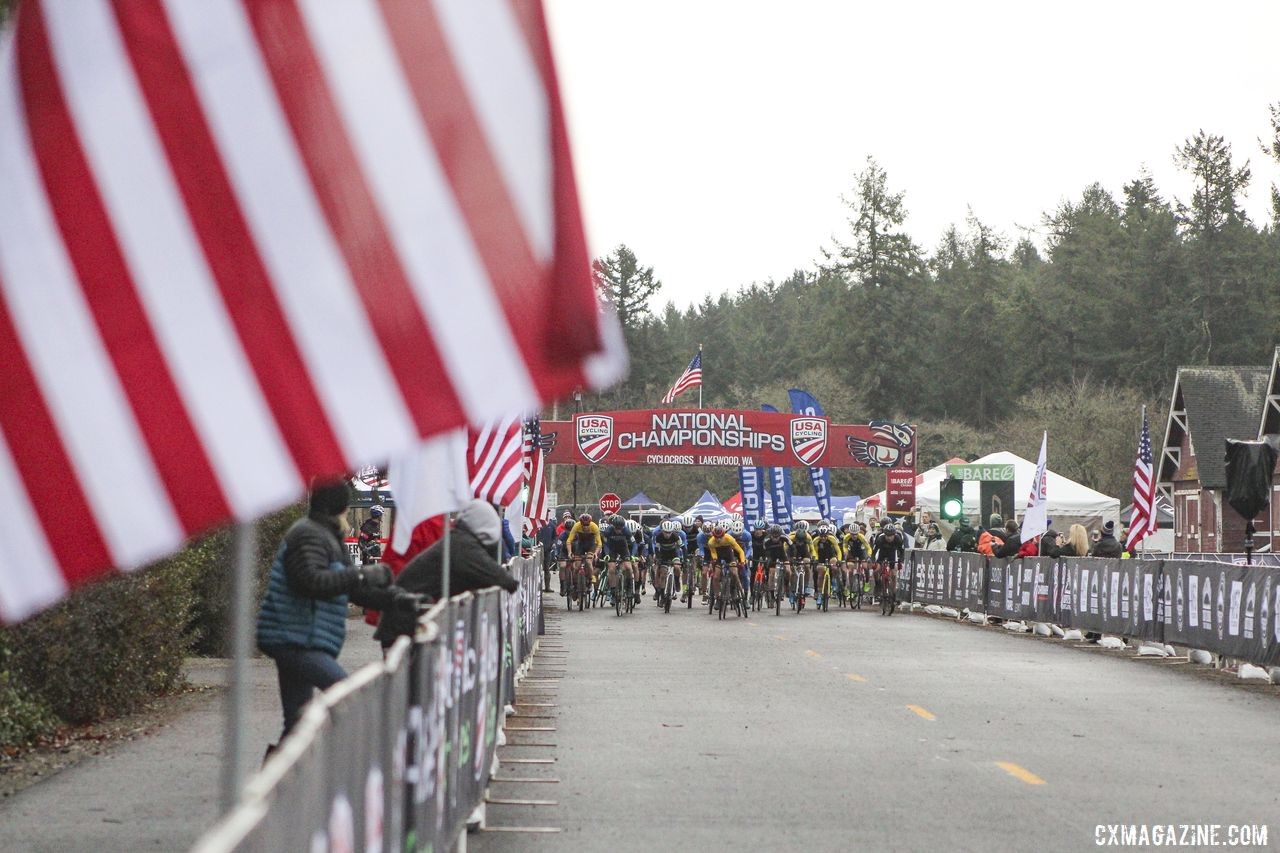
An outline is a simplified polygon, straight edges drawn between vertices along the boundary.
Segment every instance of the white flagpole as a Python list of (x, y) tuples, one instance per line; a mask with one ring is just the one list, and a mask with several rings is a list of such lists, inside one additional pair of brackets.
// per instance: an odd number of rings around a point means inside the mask
[[(698, 405), (699, 411), (702, 407), (702, 387), (703, 383), (701, 379), (698, 388)], [(702, 359), (699, 357), (700, 368), (703, 372), (705, 376), (705, 365), (702, 365)], [(703, 346), (700, 342), (699, 347), (699, 356), (701, 356)]]

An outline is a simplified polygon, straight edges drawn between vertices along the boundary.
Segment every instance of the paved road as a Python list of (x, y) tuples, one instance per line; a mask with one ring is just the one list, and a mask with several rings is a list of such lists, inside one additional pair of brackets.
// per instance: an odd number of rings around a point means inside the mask
[(696, 609), (664, 616), (648, 603), (630, 619), (604, 611), (551, 615), (563, 635), (550, 637), (533, 681), (525, 682), (525, 700), (555, 703), (555, 708), (521, 706), (520, 713), (555, 718), (514, 720), (513, 726), (556, 727), (554, 732), (512, 733), (512, 741), (555, 743), (556, 747), (504, 747), (501, 758), (555, 758), (554, 764), (503, 764), (503, 777), (557, 779), (559, 783), (495, 782), (490, 795), (499, 800), (539, 799), (556, 805), (490, 805), (491, 825), (560, 828), (559, 833), (485, 832), (470, 838), (475, 851), (836, 849), (1077, 850), (1094, 847), (1095, 825), (1111, 823), (1269, 823), (1274, 847), (1280, 827), (1280, 777), (1275, 734), (1280, 701), (1160, 666), (921, 616), (844, 612), (767, 615), (719, 623)]
[[(0, 851), (32, 851), (54, 853), (66, 851), (185, 851), (217, 819), (224, 719), (222, 694), (146, 737), (116, 747), (103, 756), (90, 758), (0, 803)], [(274, 664), (260, 657), (252, 662), (248, 743), (254, 745), (249, 761), (259, 758), (266, 744), (278, 739), (281, 715)], [(341, 661), (350, 673), (366, 662), (381, 659), (380, 647), (370, 639), (373, 629), (356, 620), (348, 620), (348, 638)], [(228, 673), (227, 662), (193, 660), (188, 667), (188, 678), (195, 683), (223, 684)]]

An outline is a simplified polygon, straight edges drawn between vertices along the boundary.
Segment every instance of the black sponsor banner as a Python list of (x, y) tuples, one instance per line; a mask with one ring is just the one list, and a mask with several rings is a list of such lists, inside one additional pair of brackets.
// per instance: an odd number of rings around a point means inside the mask
[(386, 680), (379, 675), (333, 703), (329, 709), (330, 728), (321, 740), (322, 751), (327, 753), (326, 767), (330, 778), (328, 829), (328, 850), (380, 849), (384, 846), (385, 774), (383, 763), (386, 733), (383, 722)]
[(1280, 665), (1280, 569), (1254, 566), (1239, 566), (1220, 563), (1184, 561), (1165, 561), (1163, 571), (1165, 580), (1164, 635), (1167, 642), (1189, 646), (1264, 665)]
[(913, 552), (913, 567), (915, 583), (915, 601), (926, 605), (933, 604), (961, 609), (980, 610), (984, 609), (985, 595), (986, 560), (982, 555), (940, 551), (917, 551)]

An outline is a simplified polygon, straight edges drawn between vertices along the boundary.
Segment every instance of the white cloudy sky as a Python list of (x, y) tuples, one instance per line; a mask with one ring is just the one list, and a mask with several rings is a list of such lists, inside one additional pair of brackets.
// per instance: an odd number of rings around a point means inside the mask
[(1164, 193), (1186, 198), (1189, 184), (1172, 163), (1173, 148), (1199, 128), (1226, 136), (1239, 162), (1250, 159), (1255, 179), (1245, 206), (1256, 222), (1268, 222), (1268, 184), (1280, 180), (1280, 169), (1262, 154), (1257, 139), (1268, 134), (1268, 104), (1280, 101), (1280, 3), (1275, 0), (1076, 0), (1070, 3), (990, 0), (959, 2), (820, 0), (546, 0), (567, 108), (592, 251), (600, 255), (624, 241), (665, 281), (661, 297), (682, 304), (809, 265), (845, 220), (840, 198), (870, 153), (887, 169), (892, 187), (906, 191), (910, 233), (931, 250), (949, 222), (962, 222), (968, 209), (1012, 238), (1039, 225), (1043, 212), (1097, 180), (1115, 193), (1146, 164)]

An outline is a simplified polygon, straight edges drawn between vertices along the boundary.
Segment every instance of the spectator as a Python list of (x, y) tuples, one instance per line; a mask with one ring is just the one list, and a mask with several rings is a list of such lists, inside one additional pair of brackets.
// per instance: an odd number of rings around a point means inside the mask
[(904, 536), (906, 547), (909, 549), (915, 547), (915, 538), (919, 529), (912, 515), (907, 515), (901, 523), (901, 532)]
[(1083, 557), (1088, 555), (1090, 547), (1088, 535), (1083, 525), (1077, 524), (1071, 524), (1065, 542), (1061, 548), (1060, 557)]
[(514, 557), (518, 555), (517, 544), (512, 532), (508, 519), (502, 517), (503, 513), (498, 507), (491, 505), (494, 509), (501, 519), (501, 562), (505, 564)]
[(1054, 558), (1065, 556), (1062, 552), (1063, 548), (1063, 538), (1060, 533), (1052, 529), (1050, 520), (1048, 528), (1040, 538), (1039, 545), (1039, 555)]
[(1114, 521), (1108, 520), (1103, 526), (1101, 533), (1090, 554), (1091, 556), (1107, 558), (1120, 558), (1122, 554), (1122, 547), (1114, 536), (1115, 528)]
[[(518, 582), (498, 564), (495, 551), (501, 536), (501, 522), (495, 509), (484, 500), (473, 500), (459, 513), (450, 542), (450, 595), (497, 586), (514, 593), (519, 587)], [(444, 542), (440, 540), (408, 563), (397, 580), (404, 591), (437, 600), (442, 596)], [(399, 635), (413, 632), (414, 618), (407, 614), (386, 613), (374, 637), (387, 647)]]
[(978, 552), (987, 556), (995, 556), (995, 550), (1004, 544), (1003, 517), (998, 513), (991, 513), (989, 520), (988, 527), (982, 530), (978, 538)]
[(1003, 544), (993, 549), (993, 556), (1001, 558), (1013, 558), (1018, 556), (1022, 545), (1019, 533), (1019, 526), (1015, 519), (1010, 518), (1004, 527), (1005, 534)]
[(285, 535), (270, 570), (267, 591), (258, 615), (256, 634), (259, 648), (276, 662), (284, 721), (282, 738), (290, 732), (316, 689), (324, 690), (347, 676), (337, 659), (345, 640), (348, 602), (385, 609), (396, 597), (389, 568), (380, 564), (358, 568), (351, 565), (351, 557), (341, 538), (352, 495), (346, 481), (336, 480), (316, 484), (310, 494), (308, 515), (293, 524)]
[(370, 510), (369, 516), (361, 525), (357, 539), (362, 563), (374, 563), (379, 561), (382, 555), (381, 539), (382, 535), (382, 521), (385, 509), (379, 505), (374, 505)]
[(947, 542), (946, 551), (957, 552), (977, 553), (978, 535), (971, 525), (967, 517), (961, 517), (956, 528)]
[(922, 524), (921, 526), (925, 532), (922, 537), (917, 539), (917, 546), (923, 550), (938, 551), (942, 551), (947, 550), (947, 544), (943, 539), (940, 531), (936, 523), (931, 523), (926, 526)]
[(557, 526), (548, 522), (539, 528), (536, 538), (542, 549), (542, 556), (544, 583), (543, 592), (551, 592), (550, 585), (551, 568), (554, 564), (555, 554), (555, 547), (557, 539)]

